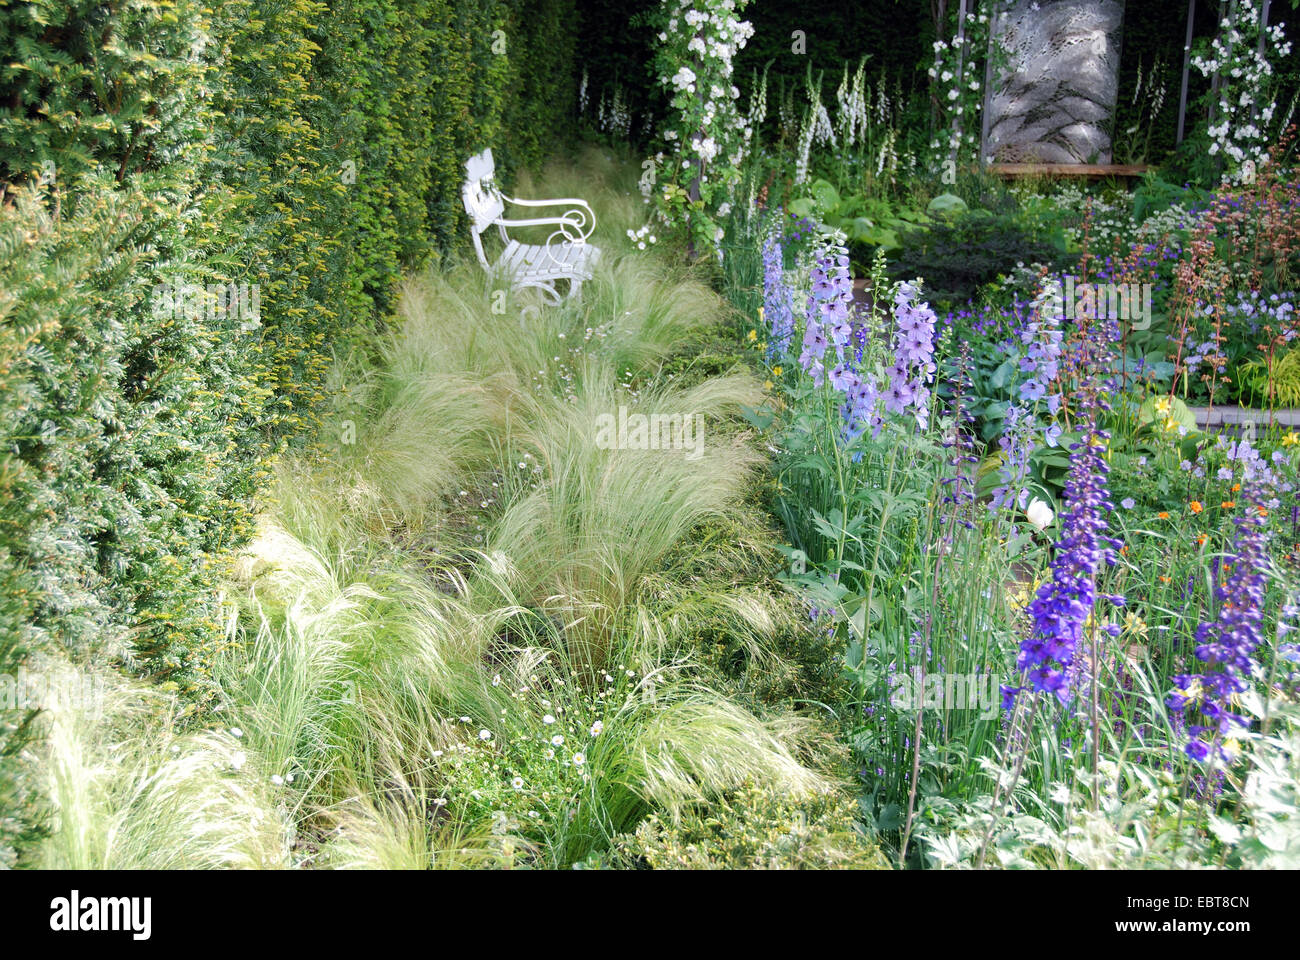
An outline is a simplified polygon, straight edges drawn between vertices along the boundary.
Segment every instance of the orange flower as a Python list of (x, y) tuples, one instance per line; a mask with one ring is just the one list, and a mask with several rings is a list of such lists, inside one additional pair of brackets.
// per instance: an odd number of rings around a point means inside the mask
[(1120, 549), (1120, 554), (1126, 556), (1128, 555), (1128, 545), (1123, 545)]
[(1267, 516), (1268, 512), (1267, 508), (1263, 506), (1257, 506), (1256, 509), (1260, 516)]
[(1235, 507), (1235, 502), (1230, 500), (1221, 502), (1221, 509), (1231, 509)]
[(1202, 546), (1206, 543), (1207, 539), (1207, 535), (1203, 534), (1199, 534), (1196, 539), (1197, 544)]
[(1159, 578), (1162, 583), (1167, 583), (1171, 582), (1171, 578), (1162, 574)]
[(1239, 492), (1242, 486), (1238, 483), (1233, 485), (1231, 489), (1232, 492)]
[(1203, 506), (1200, 501), (1192, 500), (1189, 505), (1192, 512), (1197, 514), (1201, 513), (1203, 509)]
[(1169, 519), (1170, 515), (1167, 511), (1162, 511), (1158, 513), (1158, 518), (1165, 520)]

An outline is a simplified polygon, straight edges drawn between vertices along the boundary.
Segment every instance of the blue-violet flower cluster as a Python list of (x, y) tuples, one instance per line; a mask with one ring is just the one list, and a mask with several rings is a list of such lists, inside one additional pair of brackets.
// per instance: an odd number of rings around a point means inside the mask
[(1108, 498), (1106, 477), (1108, 470), (1103, 454), (1109, 436), (1090, 421), (1080, 442), (1071, 445), (1071, 465), (1065, 490), (1066, 506), (1062, 535), (1052, 562), (1052, 578), (1041, 586), (1028, 611), (1032, 621), (1031, 634), (1022, 642), (1017, 665), (1027, 672), (1027, 682), (1033, 690), (1054, 693), (1063, 702), (1069, 697), (1068, 675), (1096, 599), (1095, 579), (1102, 563), (1114, 563), (1116, 541), (1107, 536), (1106, 512), (1114, 509)]
[(1205, 760), (1217, 743), (1221, 758), (1230, 762), (1237, 757), (1232, 740), (1233, 726), (1245, 727), (1248, 720), (1232, 711), (1232, 699), (1247, 691), (1254, 668), (1252, 654), (1263, 642), (1263, 607), (1269, 561), (1267, 522), (1258, 506), (1263, 498), (1257, 486), (1242, 498), (1250, 505), (1245, 513), (1234, 517), (1234, 545), (1228, 571), (1215, 591), (1220, 611), (1214, 621), (1198, 626), (1196, 657), (1208, 667), (1205, 673), (1175, 676), (1175, 689), (1166, 703), (1181, 714), (1193, 705), (1211, 725), (1188, 724), (1187, 754), (1195, 760)]
[(762, 252), (764, 275), (764, 317), (769, 321), (768, 358), (783, 355), (789, 348), (794, 328), (793, 295), (784, 275), (784, 256), (780, 238), (774, 235), (764, 241)]

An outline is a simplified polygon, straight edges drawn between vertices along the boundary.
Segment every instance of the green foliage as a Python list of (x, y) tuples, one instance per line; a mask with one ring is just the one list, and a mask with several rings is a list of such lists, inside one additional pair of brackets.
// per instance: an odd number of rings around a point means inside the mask
[[(399, 275), (451, 249), (463, 235), (460, 187), (465, 157), (486, 146), (501, 146), (506, 168), (539, 163), (567, 115), (567, 104), (548, 89), (572, 71), (571, 0), (428, 0), (414, 6), (389, 0), (234, 0), (115, 4), (37, 1), (0, 10), (0, 184), (0, 540), (0, 671), (11, 671), (33, 650), (123, 660), (183, 693), (191, 711), (214, 691), (209, 668), (223, 634), (216, 617), (214, 579), (227, 551), (245, 541), (274, 459), (316, 421), (331, 354), (370, 337), (393, 307)], [(206, 290), (233, 284), (248, 290), (247, 313), (172, 294), (193, 284)], [(24, 721), (18, 713), (0, 718), (11, 733)], [(15, 751), (19, 739), (0, 734), (0, 750)]]
[(808, 187), (811, 196), (793, 201), (789, 208), (791, 213), (800, 217), (814, 217), (826, 225), (843, 231), (851, 248), (877, 248), (891, 253), (899, 249), (899, 232), (929, 222), (929, 217), (916, 210), (904, 207), (897, 208), (886, 200), (856, 195), (843, 196), (830, 182), (819, 178)]
[(1264, 359), (1249, 361), (1240, 368), (1241, 389), (1242, 399), (1252, 405), (1272, 408), (1281, 407), (1294, 407), (1300, 404), (1300, 351), (1291, 348), (1273, 360)]
[[(323, 3), (226, 0), (209, 11), (187, 0), (169, 9), (142, 3), (105, 15), (97, 3), (32, 4), (0, 14), (0, 35), (21, 57), (3, 68), (0, 141), (6, 148), (0, 171), (12, 194), (5, 209), (6, 311), (7, 489), (30, 485), (4, 530), (15, 577), (28, 577), (38, 593), (12, 611), (13, 637), (25, 622), (69, 648), (132, 633), (132, 651), (158, 673), (186, 672), (196, 655), (195, 602), (210, 558), (247, 535), (247, 508), (271, 454), (311, 422), (329, 354), (389, 309), (400, 269), (421, 264), (458, 237), (461, 165), (465, 156), (502, 135), (503, 102), (513, 96), (512, 117), (527, 130), (513, 152), (518, 162), (535, 162), (564, 109), (542, 93), (569, 61), (548, 48), (545, 66), (524, 44), (548, 37), (564, 52), (565, 2), (520, 5), (348, 3), (331, 10), (329, 31)], [(157, 308), (158, 285), (250, 283), (261, 301), (257, 318)], [(519, 66), (510, 60), (510, 29), (521, 30)]]
[(1064, 263), (1063, 252), (1051, 244), (1034, 239), (1013, 215), (993, 213), (976, 209), (965, 215), (938, 220), (927, 227), (905, 230), (901, 238), (902, 250), (891, 267), (891, 274), (897, 278), (925, 277), (928, 293), (934, 301), (962, 304), (975, 298), (981, 287), (1012, 271), (1019, 264), (1042, 262), (1054, 268)]
[(693, 809), (674, 822), (656, 814), (641, 822), (635, 833), (623, 839), (617, 848), (619, 857), (631, 863), (661, 869), (889, 869), (878, 849), (862, 834), (855, 821), (855, 803), (839, 793), (792, 795), (750, 782), (721, 801), (706, 808)]

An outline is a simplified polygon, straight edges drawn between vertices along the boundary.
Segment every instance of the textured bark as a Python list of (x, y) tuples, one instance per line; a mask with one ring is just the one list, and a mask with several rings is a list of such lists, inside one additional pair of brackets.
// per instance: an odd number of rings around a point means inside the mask
[(993, 24), (1011, 63), (990, 92), (988, 151), (997, 162), (1111, 163), (1112, 149), (1109, 129), (1117, 98), (1124, 0), (1012, 0), (1000, 8), (1006, 12)]

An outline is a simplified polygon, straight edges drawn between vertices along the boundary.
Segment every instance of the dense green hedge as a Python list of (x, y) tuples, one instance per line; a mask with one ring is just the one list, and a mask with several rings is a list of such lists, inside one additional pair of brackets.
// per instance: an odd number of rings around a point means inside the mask
[[(331, 354), (373, 331), (390, 309), (400, 272), (425, 265), (465, 239), (459, 189), (465, 156), (491, 144), (508, 172), (552, 149), (572, 111), (573, 0), (195, 0), (156, 2), (37, 0), (0, 9), (0, 371), (0, 671), (11, 672), (22, 652), (46, 647), (103, 651), (202, 698), (208, 654), (221, 638), (213, 607), (212, 574), (225, 549), (245, 539), (270, 459), (309, 428)], [(161, 292), (187, 284), (242, 284), (258, 298), (257, 316), (170, 308)]]

